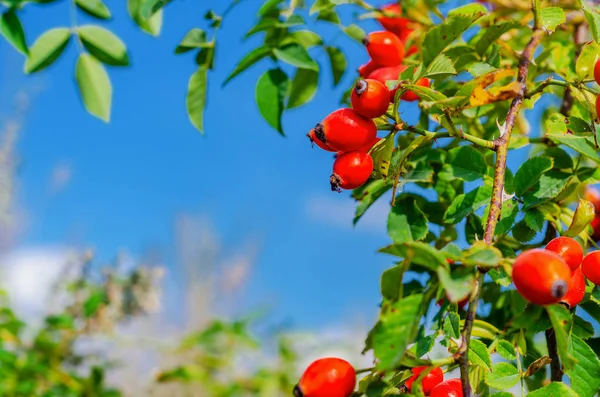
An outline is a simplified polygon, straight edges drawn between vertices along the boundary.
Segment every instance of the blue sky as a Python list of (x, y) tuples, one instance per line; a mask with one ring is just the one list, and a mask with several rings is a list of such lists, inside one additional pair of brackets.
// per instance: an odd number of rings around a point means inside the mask
[[(240, 40), (253, 23), (261, 1), (245, 0), (230, 14), (219, 34), (216, 67), (209, 77), (209, 100), (206, 115), (206, 136), (202, 136), (189, 124), (184, 106), (187, 83), (195, 65), (192, 55), (174, 56), (173, 49), (191, 27), (204, 27), (203, 14), (210, 8), (221, 14), (228, 1), (176, 1), (167, 8), (163, 31), (158, 39), (142, 33), (129, 19), (124, 5), (108, 3), (115, 18), (106, 25), (125, 41), (130, 51), (131, 68), (109, 68), (114, 93), (112, 119), (108, 125), (88, 115), (79, 103), (73, 76), (77, 52), (73, 42), (55, 65), (33, 77), (21, 76), (23, 58), (4, 42), (0, 40), (0, 54), (4, 68), (0, 71), (0, 99), (3, 109), (9, 109), (15, 90), (40, 84), (44, 87), (29, 111), (18, 149), (23, 162), (19, 175), (23, 202), (31, 217), (22, 245), (71, 243), (96, 246), (100, 259), (110, 260), (119, 249), (126, 248), (140, 255), (150, 246), (158, 246), (165, 254), (167, 264), (176, 260), (173, 249), (173, 217), (182, 212), (208, 214), (222, 236), (224, 246), (236, 246), (250, 235), (262, 239), (262, 249), (248, 285), (245, 309), (268, 303), (276, 319), (291, 320), (294, 325), (310, 327), (326, 323), (352, 321), (358, 318), (375, 319), (379, 301), (379, 274), (394, 263), (392, 258), (375, 252), (389, 241), (385, 231), (386, 204), (377, 206), (355, 229), (351, 224), (354, 204), (347, 193), (330, 193), (328, 181), (333, 155), (311, 148), (304, 134), (337, 106), (341, 93), (354, 78), (353, 70), (368, 59), (364, 48), (341, 35), (337, 40), (346, 50), (350, 68), (339, 88), (334, 90), (323, 52), (313, 54), (325, 70), (314, 102), (285, 114), (284, 126), (287, 137), (282, 138), (261, 119), (254, 102), (254, 85), (259, 75), (270, 66), (266, 59), (222, 89), (221, 84), (241, 56), (261, 42), (259, 36), (244, 42)], [(50, 27), (71, 26), (68, 4), (61, 2), (51, 6), (27, 6), (22, 15), (29, 43)], [(48, 181), (53, 169), (63, 162), (73, 169), (73, 179), (65, 190), (54, 196), (48, 194)], [(334, 27), (321, 24), (318, 31), (330, 39), (339, 31)], [(411, 121), (417, 107), (413, 104), (403, 107), (405, 118)], [(374, 22), (362, 24), (368, 30), (378, 29)], [(92, 21), (79, 14), (79, 25)]]

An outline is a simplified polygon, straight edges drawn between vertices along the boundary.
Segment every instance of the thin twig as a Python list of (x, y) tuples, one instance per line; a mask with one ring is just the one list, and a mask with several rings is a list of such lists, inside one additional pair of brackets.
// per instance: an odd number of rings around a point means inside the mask
[[(528, 73), (528, 68), (535, 50), (539, 44), (544, 34), (538, 17), (537, 0), (532, 0), (533, 11), (536, 18), (532, 36), (522, 53), (519, 65), (517, 81), (520, 85), (520, 93), (513, 100), (510, 106), (501, 136), (494, 141), (496, 149), (496, 161), (491, 202), (484, 235), (484, 241), (488, 244), (492, 243), (496, 226), (500, 216), (502, 205), (508, 148), (512, 131), (526, 94), (526, 84)], [(462, 333), (462, 342), (458, 359), (460, 366), (462, 388), (464, 397), (471, 397), (471, 391), (469, 377), (468, 349), (480, 293), (484, 280), (484, 273), (480, 273), (475, 289), (470, 299), (469, 306)]]
[(551, 366), (551, 381), (555, 381), (558, 382), (562, 381), (563, 373), (561, 364), (559, 359), (557, 345), (557, 341), (554, 329), (550, 328), (545, 331), (545, 335), (548, 348), (548, 352), (549, 356), (552, 360), (550, 364)]

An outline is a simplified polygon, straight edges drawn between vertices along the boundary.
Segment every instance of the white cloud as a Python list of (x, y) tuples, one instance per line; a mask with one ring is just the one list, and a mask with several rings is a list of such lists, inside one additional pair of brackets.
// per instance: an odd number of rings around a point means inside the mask
[(341, 228), (349, 230), (355, 229), (359, 231), (372, 232), (384, 232), (386, 229), (386, 223), (390, 206), (388, 195), (383, 196), (372, 205), (354, 227), (352, 223), (355, 213), (357, 203), (352, 199), (344, 195), (335, 195), (315, 195), (308, 198), (306, 205), (306, 213), (313, 221), (331, 226), (337, 228)]

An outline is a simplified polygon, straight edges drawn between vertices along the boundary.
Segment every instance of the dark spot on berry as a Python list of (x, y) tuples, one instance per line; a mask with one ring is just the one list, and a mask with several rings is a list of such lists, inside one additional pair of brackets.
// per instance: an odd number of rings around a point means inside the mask
[(300, 385), (295, 385), (294, 389), (293, 390), (293, 396), (296, 397), (304, 397), (304, 395), (301, 390), (299, 386)]
[(314, 129), (315, 133), (315, 137), (321, 141), (323, 143), (327, 143), (325, 135), (325, 133), (323, 125), (321, 123), (317, 123)]
[(364, 80), (359, 80), (355, 85), (354, 90), (357, 95), (360, 96), (367, 91), (368, 87), (368, 83)]

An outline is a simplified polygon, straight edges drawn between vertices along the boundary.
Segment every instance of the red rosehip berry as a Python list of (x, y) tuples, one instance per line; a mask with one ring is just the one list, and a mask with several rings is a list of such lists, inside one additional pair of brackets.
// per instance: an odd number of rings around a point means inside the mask
[(576, 306), (583, 300), (585, 293), (586, 283), (584, 274), (581, 267), (580, 267), (573, 271), (567, 294), (562, 298), (560, 302), (566, 303), (570, 309)]
[(367, 78), (371, 72), (372, 73), (375, 70), (381, 66), (379, 65), (378, 65), (374, 62), (371, 60), (369, 62), (360, 66), (358, 70), (359, 75), (363, 78)]
[(366, 145), (373, 140), (377, 133), (377, 129), (375, 124), (372, 120), (361, 115), (353, 109), (343, 108), (335, 111), (330, 114), (320, 123), (314, 128), (316, 138), (327, 145), (332, 149), (336, 151), (348, 152), (358, 150)]
[(590, 186), (587, 186), (585, 191), (584, 198), (586, 200), (592, 203), (594, 206), (597, 214), (600, 215), (600, 192), (596, 189)]
[(349, 397), (352, 393), (356, 384), (356, 374), (354, 369), (347, 361), (337, 358), (323, 358), (315, 361), (308, 366), (301, 377), (299, 382), (295, 387), (293, 393), (294, 397)]
[[(444, 379), (444, 375), (442, 369), (438, 367), (436, 367), (429, 372), (422, 380), (423, 393), (427, 396), (431, 393), (432, 389), (442, 382)], [(404, 384), (410, 392), (413, 384), (424, 370), (429, 367), (423, 366), (421, 367), (416, 367), (411, 370), (413, 374)]]
[[(388, 81), (392, 81), (397, 82), (402, 72), (408, 68), (404, 65), (399, 65), (395, 66), (382, 67), (377, 69), (371, 73), (368, 77), (370, 79), (376, 80), (385, 85)], [(389, 101), (393, 103), (394, 101), (395, 94), (397, 90), (396, 85), (394, 85), (394, 88), (390, 89)]]
[[(419, 95), (418, 95), (412, 91), (406, 91), (401, 97), (402, 100), (411, 102), (412, 101), (416, 101), (420, 99)], [(418, 80), (416, 85), (426, 87), (430, 87), (430, 80), (426, 78), (421, 78)]]
[(600, 84), (600, 60), (599, 60), (595, 63), (594, 70), (594, 78), (597, 84)]
[(389, 91), (386, 86), (377, 80), (368, 79), (366, 80), (360, 80), (356, 83), (351, 95), (351, 101), (353, 109), (363, 116), (370, 118), (376, 118), (382, 116), (388, 110), (389, 104)]
[[(465, 307), (469, 302), (469, 296), (467, 296), (467, 297), (457, 302), (457, 303), (459, 310), (461, 310), (465, 308)], [(445, 300), (451, 301), (450, 300), (447, 294), (446, 297), (447, 298), (442, 298), (440, 299), (436, 302), (438, 306), (442, 306)]]
[(382, 66), (393, 66), (398, 65), (404, 60), (405, 52), (404, 43), (393, 33), (385, 31), (376, 31), (378, 32), (373, 32), (363, 39), (363, 42), (372, 60), (376, 63)]
[(380, 8), (386, 15), (376, 19), (381, 24), (383, 28), (397, 35), (403, 41), (410, 36), (413, 31), (414, 31), (415, 23), (409, 19), (402, 17), (402, 11), (400, 5), (397, 3), (393, 3)]
[(418, 49), (416, 45), (411, 45), (406, 51), (405, 56), (407, 57), (418, 52)]
[(582, 270), (585, 277), (591, 281), (596, 285), (600, 285), (600, 251), (593, 251), (585, 256), (582, 263)]
[(552, 240), (546, 245), (545, 249), (556, 253), (563, 258), (565, 262), (570, 268), (573, 271), (580, 267), (584, 255), (582, 247), (575, 239), (562, 236)]
[(338, 155), (333, 165), (333, 173), (330, 178), (331, 190), (341, 192), (341, 189), (351, 190), (362, 186), (369, 178), (373, 170), (373, 162), (372, 158), (368, 153), (361, 151), (354, 151)]
[(437, 385), (433, 389), (429, 395), (429, 397), (462, 397), (464, 396), (460, 379), (450, 379), (445, 381), (444, 381)]
[(527, 300), (535, 304), (542, 305), (557, 303), (567, 294), (570, 281), (572, 277), (570, 268), (559, 255), (551, 251), (540, 249), (533, 249), (519, 254), (513, 266), (513, 281), (518, 292)]
[(335, 152), (335, 151), (326, 144), (321, 141), (316, 137), (314, 128), (306, 135), (308, 137), (311, 142), (311, 144), (315, 144), (320, 148), (326, 151)]

